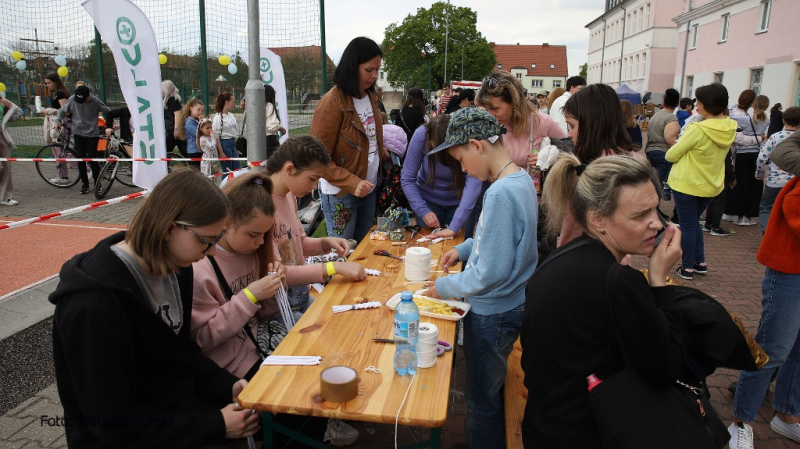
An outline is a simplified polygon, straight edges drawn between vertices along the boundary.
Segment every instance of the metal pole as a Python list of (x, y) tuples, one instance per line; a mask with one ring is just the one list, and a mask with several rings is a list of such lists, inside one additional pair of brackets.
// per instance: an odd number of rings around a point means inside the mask
[(325, 24), (324, 5), (324, 0), (320, 0), (320, 26), (321, 48), (321, 58), (322, 80), (322, 92), (320, 92), (321, 95), (327, 92), (328, 89), (327, 84), (327, 68)]
[(247, 157), (249, 162), (266, 160), (266, 156), (265, 93), (264, 84), (261, 77), (260, 66), (261, 59), (260, 55), (259, 0), (247, 0), (248, 22), (248, 55), (249, 59), (248, 80), (245, 89), (245, 117), (250, 119), (245, 129), (245, 133), (248, 143)]
[(104, 78), (105, 78), (103, 65), (102, 48), (102, 42), (101, 37), (96, 27), (95, 30), (95, 44), (97, 56), (98, 71), (99, 83), (99, 97), (103, 103), (107, 103), (106, 95), (105, 82)]
[(446, 25), (445, 48), (444, 70), (443, 85), (443, 89), (447, 81), (447, 57), (448, 51), (449, 29), (449, 22), (450, 4), (450, 0), (448, 0), (448, 7), (445, 18), (446, 20)]
[(462, 51), (461, 70), (461, 81), (465, 80), (464, 79), (464, 53), (465, 45), (466, 44), (462, 43)]
[(209, 99), (208, 68), (206, 45), (206, 32), (205, 9), (205, 0), (199, 0), (200, 37), (201, 83), (202, 100), (205, 106), (205, 115), (208, 116), (210, 108)]

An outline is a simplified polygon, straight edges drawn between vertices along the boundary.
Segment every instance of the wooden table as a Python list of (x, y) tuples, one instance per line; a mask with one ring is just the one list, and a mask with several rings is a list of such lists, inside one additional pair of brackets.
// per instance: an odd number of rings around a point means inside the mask
[[(389, 257), (373, 255), (374, 251), (384, 249), (397, 256), (404, 256), (406, 246), (391, 246), (391, 241), (374, 241), (366, 237), (349, 258), (367, 268), (380, 270), (384, 276), (369, 276), (366, 281), (356, 282), (336, 275), (274, 351), (275, 355), (310, 355), (323, 357), (323, 363), (317, 366), (263, 366), (239, 396), (239, 403), (244, 407), (265, 412), (294, 414), (393, 424), (412, 377), (396, 375), (393, 368), (395, 345), (373, 342), (371, 338), (392, 338), (393, 312), (386, 307), (333, 314), (332, 305), (353, 304), (355, 296), (384, 303), (395, 294), (405, 290), (413, 291), (423, 287), (423, 283), (406, 283), (403, 262)], [(399, 424), (432, 428), (430, 447), (439, 448), (441, 444), (441, 428), (446, 420), (454, 351), (441, 355), (433, 368), (419, 369), (399, 417)], [(320, 374), (326, 367), (344, 365), (354, 368), (359, 374), (358, 397), (345, 403), (326, 402), (320, 396)], [(456, 322), (425, 317), (420, 320), (433, 323), (439, 328), (439, 339), (455, 344)], [(463, 231), (456, 238), (431, 245), (432, 260), (440, 261), (444, 253), (463, 240)], [(272, 448), (272, 429), (285, 433), (288, 429), (272, 424), (271, 413), (262, 413), (266, 448)], [(316, 447), (325, 448), (329, 446), (308, 439), (297, 438)], [(380, 368), (380, 374), (364, 371), (369, 366)], [(443, 274), (432, 272), (432, 280)], [(289, 436), (298, 437), (293, 431)]]

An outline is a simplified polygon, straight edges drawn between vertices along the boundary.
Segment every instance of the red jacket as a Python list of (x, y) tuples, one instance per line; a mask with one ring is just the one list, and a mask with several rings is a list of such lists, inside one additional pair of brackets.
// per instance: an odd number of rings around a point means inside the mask
[(758, 261), (771, 269), (788, 274), (800, 274), (800, 222), (800, 189), (799, 178), (795, 177), (786, 184), (779, 194), (774, 204), (768, 224), (757, 257)]

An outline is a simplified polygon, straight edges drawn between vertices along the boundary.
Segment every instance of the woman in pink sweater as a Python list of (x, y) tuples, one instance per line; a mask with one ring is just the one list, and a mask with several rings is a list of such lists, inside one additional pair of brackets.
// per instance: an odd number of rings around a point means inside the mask
[(536, 153), (540, 148), (542, 140), (546, 137), (553, 139), (562, 139), (567, 137), (563, 131), (549, 115), (538, 112), (533, 104), (526, 99), (524, 89), (519, 80), (508, 72), (496, 70), (485, 78), (476, 98), (476, 104), (483, 107), (510, 131), (503, 136), (503, 143), (514, 163), (521, 168), (529, 171), (536, 166)]

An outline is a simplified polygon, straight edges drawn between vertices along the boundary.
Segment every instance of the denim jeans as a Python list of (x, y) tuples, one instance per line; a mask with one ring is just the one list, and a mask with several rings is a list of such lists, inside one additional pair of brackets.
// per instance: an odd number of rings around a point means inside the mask
[[(441, 227), (445, 227), (452, 222), (452, 220), (459, 206), (441, 206), (432, 202), (426, 201), (426, 205), (430, 208), (431, 211), (435, 213)], [(476, 221), (475, 207), (472, 212), (468, 217), (463, 226), (465, 234), (465, 239), (473, 237)]]
[(694, 264), (698, 264), (705, 263), (703, 232), (699, 224), (699, 220), (701, 215), (713, 198), (699, 197), (689, 195), (673, 190), (673, 196), (680, 224), (681, 233), (682, 265), (683, 269), (692, 269)]
[(520, 333), (524, 306), (520, 306), (505, 313), (493, 315), (479, 315), (473, 312), (466, 315), (464, 319), (464, 350), (466, 362), (466, 400), (468, 408), (466, 423), (466, 436), (470, 446), (474, 448), (504, 448), (506, 443), (505, 432), (504, 399), (502, 392), (507, 371), (507, 360)]
[(339, 197), (333, 195), (321, 194), (322, 210), (325, 218), (328, 235), (349, 239), (354, 239), (359, 242), (368, 234), (375, 221), (376, 213), (376, 193), (375, 189), (362, 199), (350, 194)]
[(766, 268), (762, 288), (762, 310), (761, 319), (755, 339), (769, 356), (769, 362), (757, 371), (741, 371), (734, 400), (733, 415), (744, 422), (753, 422), (767, 392), (773, 373), (778, 369), (775, 391), (773, 401), (773, 408), (777, 411), (794, 416), (800, 416), (800, 352), (800, 274), (788, 274)]
[(759, 208), (759, 219), (762, 235), (765, 232), (774, 203), (782, 188), (765, 186), (763, 191)]
[(668, 190), (666, 183), (672, 166), (673, 165), (665, 160), (665, 151), (655, 150), (645, 152), (647, 158), (650, 162), (652, 167), (655, 169), (663, 189)]
[[(235, 147), (235, 139), (231, 138), (232, 139), (221, 139), (220, 141), (224, 155), (224, 157), (228, 157), (233, 158), (240, 157)], [(221, 165), (223, 172), (232, 171), (241, 168), (240, 161), (221, 161)]]

